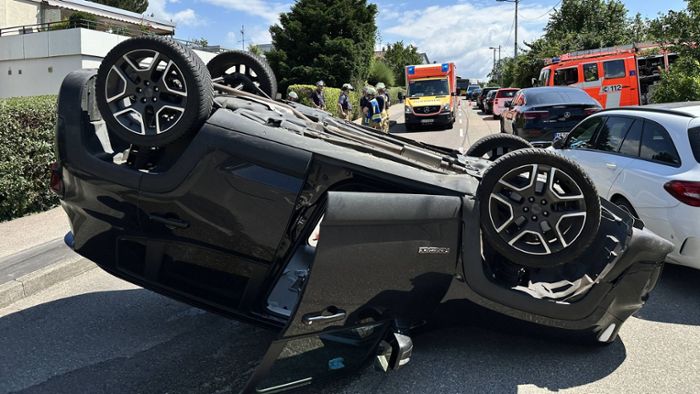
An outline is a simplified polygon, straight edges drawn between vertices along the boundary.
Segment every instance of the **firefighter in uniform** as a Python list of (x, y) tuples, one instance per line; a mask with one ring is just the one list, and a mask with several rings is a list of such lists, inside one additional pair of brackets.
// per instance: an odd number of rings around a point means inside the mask
[(381, 108), (376, 98), (377, 92), (374, 87), (367, 87), (367, 98), (369, 101), (369, 105), (363, 108), (364, 116), (369, 126), (374, 129), (381, 130)]

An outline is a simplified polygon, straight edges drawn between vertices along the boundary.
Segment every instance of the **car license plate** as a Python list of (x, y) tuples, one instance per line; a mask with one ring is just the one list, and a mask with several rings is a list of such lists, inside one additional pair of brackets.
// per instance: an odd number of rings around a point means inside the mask
[(422, 118), (421, 123), (426, 124), (433, 123), (434, 121), (434, 119), (423, 119)]

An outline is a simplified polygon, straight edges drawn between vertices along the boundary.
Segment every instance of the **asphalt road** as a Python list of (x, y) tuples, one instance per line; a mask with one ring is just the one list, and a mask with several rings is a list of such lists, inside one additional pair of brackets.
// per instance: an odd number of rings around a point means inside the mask
[(425, 126), (416, 131), (407, 131), (405, 127), (404, 118), (404, 109), (403, 105), (397, 105), (392, 107), (390, 113), (390, 133), (414, 139), (418, 141), (459, 150), (461, 148), (466, 150), (471, 144), (480, 138), (491, 133), (498, 132), (499, 125), (498, 122), (493, 120), (491, 116), (487, 116), (472, 107), (471, 101), (461, 100), (455, 123), (451, 127), (435, 126)]
[[(95, 269), (0, 310), (0, 392), (45, 393), (235, 393), (251, 374), (277, 333), (222, 318), (144, 290)], [(661, 392), (698, 392), (700, 380), (700, 271), (667, 265), (660, 282), (646, 306), (622, 328), (619, 340), (608, 347), (584, 346), (535, 327), (494, 314), (464, 301), (450, 300), (441, 305), (433, 330), (414, 338), (414, 352), (411, 362), (399, 371), (383, 374), (368, 368), (355, 375), (332, 382), (314, 386), (306, 391), (316, 393), (491, 393), (561, 391), (578, 393)], [(464, 132), (469, 140), (490, 131), (492, 126), (473, 110), (464, 107), (471, 129)], [(458, 130), (424, 131), (445, 138), (459, 142)]]

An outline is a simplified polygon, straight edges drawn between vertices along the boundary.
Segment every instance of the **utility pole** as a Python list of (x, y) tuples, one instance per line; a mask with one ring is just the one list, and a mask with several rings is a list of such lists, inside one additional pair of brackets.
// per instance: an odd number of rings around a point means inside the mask
[(518, 50), (518, 8), (519, 2), (522, 0), (497, 0), (495, 1), (502, 2), (506, 2), (515, 3), (515, 14), (514, 25), (515, 29), (514, 52), (514, 59), (517, 58)]
[(496, 69), (496, 64), (497, 66), (496, 59), (496, 50), (498, 49), (500, 53), (500, 45), (499, 48), (493, 47), (489, 47), (490, 50), (493, 50), (493, 62), (492, 75), (492, 79), (495, 79)]
[(242, 50), (246, 51), (245, 50), (245, 26), (243, 25), (240, 31), (242, 39), (238, 41), (242, 43)]

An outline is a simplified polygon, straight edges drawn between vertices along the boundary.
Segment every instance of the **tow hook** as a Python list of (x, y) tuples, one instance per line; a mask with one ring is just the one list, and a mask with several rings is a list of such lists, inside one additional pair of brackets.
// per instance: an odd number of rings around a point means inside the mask
[(390, 370), (397, 370), (408, 363), (411, 357), (413, 346), (412, 340), (409, 336), (396, 332), (394, 332), (385, 339), (380, 342), (375, 360), (375, 368), (384, 372), (388, 372)]

